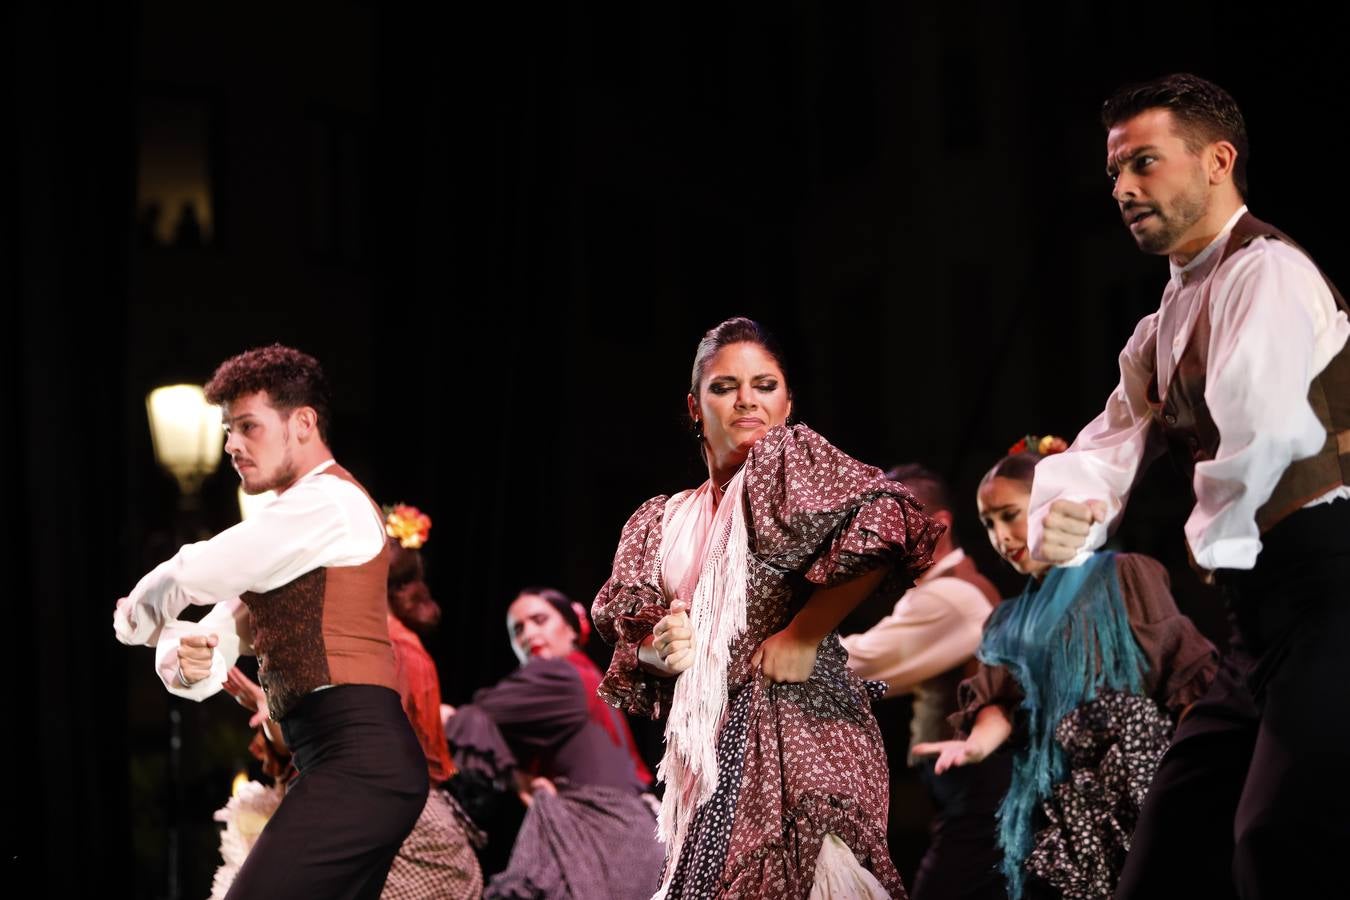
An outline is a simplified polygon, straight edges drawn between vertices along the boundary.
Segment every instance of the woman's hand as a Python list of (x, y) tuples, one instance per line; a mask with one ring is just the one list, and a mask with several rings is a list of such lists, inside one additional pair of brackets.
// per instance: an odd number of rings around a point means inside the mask
[(678, 675), (691, 667), (693, 661), (694, 637), (688, 614), (688, 602), (683, 600), (676, 600), (671, 604), (670, 612), (656, 623), (649, 641), (645, 641), (639, 651), (639, 659), (657, 673), (668, 676)]
[(940, 776), (950, 768), (980, 763), (988, 754), (977, 742), (968, 739), (936, 742), (925, 742), (914, 745), (912, 752), (914, 756), (937, 756), (934, 772)]
[(814, 669), (819, 643), (799, 636), (790, 623), (786, 628), (772, 635), (763, 642), (751, 658), (752, 667), (761, 669), (764, 676), (770, 681), (777, 683), (801, 683), (807, 681)]
[(952, 767), (979, 763), (1000, 747), (1011, 736), (1012, 724), (1003, 708), (993, 703), (979, 709), (969, 737), (964, 740), (919, 743), (913, 747), (912, 753), (917, 756), (937, 756), (934, 773), (940, 775)]
[(517, 770), (514, 775), (519, 799), (527, 808), (531, 806), (536, 792), (542, 791), (557, 797), (558, 791), (553, 781), (546, 777), (540, 776), (534, 776)]
[(239, 704), (254, 713), (249, 722), (250, 727), (259, 727), (270, 717), (266, 697), (261, 687), (248, 678), (237, 666), (230, 668), (222, 688), (237, 700)]

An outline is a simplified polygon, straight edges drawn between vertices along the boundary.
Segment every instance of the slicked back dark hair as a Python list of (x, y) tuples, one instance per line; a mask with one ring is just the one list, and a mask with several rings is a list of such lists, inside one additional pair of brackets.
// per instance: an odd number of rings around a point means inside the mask
[(266, 391), (272, 407), (284, 414), (307, 405), (315, 410), (320, 438), (327, 442), (331, 419), (331, 396), (327, 380), (320, 365), (314, 357), (278, 343), (249, 350), (227, 360), (220, 365), (203, 390), (209, 403), (220, 405), (260, 391)]
[(1103, 104), (1101, 120), (1107, 130), (1150, 109), (1166, 109), (1170, 111), (1179, 133), (1191, 152), (1199, 152), (1206, 144), (1221, 140), (1228, 141), (1236, 148), (1237, 154), (1233, 172), (1233, 183), (1244, 200), (1248, 194), (1247, 165), (1249, 151), (1247, 131), (1243, 116), (1235, 101), (1224, 89), (1209, 81), (1189, 73), (1178, 73), (1121, 88)]
[(981, 480), (981, 486), (998, 477), (1014, 480), (1025, 484), (1029, 491), (1033, 482), (1035, 466), (1044, 458), (1040, 453), (1033, 451), (1021, 451), (1004, 457), (989, 470)]
[[(914, 495), (925, 508), (925, 512), (932, 514), (940, 511), (953, 512), (950, 500), (951, 492), (946, 480), (927, 467), (917, 463), (908, 463), (899, 465), (885, 473), (887, 479), (904, 484)], [(953, 546), (960, 546), (954, 529), (948, 531)]]
[(746, 317), (735, 317), (723, 321), (706, 332), (698, 345), (692, 369), (690, 393), (697, 399), (708, 366), (713, 357), (724, 347), (738, 343), (749, 343), (758, 345), (775, 361), (783, 375), (788, 396), (791, 397), (791, 385), (783, 352), (774, 337), (756, 321)]
[(928, 513), (945, 510), (952, 511), (949, 488), (945, 480), (935, 472), (918, 463), (907, 463), (896, 467), (885, 473), (887, 479), (903, 483), (925, 507)]

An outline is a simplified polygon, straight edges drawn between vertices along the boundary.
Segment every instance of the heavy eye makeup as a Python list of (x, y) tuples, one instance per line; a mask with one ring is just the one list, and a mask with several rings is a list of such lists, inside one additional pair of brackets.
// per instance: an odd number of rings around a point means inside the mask
[[(709, 392), (716, 395), (722, 395), (732, 392), (738, 387), (739, 383), (735, 379), (726, 378), (713, 381), (709, 386)], [(772, 393), (778, 389), (779, 383), (776, 378), (768, 377), (762, 377), (754, 382), (755, 389), (764, 394)]]

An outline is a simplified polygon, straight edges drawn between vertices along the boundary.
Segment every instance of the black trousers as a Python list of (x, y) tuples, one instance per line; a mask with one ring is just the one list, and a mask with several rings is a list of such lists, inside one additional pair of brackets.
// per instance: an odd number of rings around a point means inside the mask
[(1008, 789), (1011, 773), (1012, 753), (1005, 748), (977, 765), (956, 767), (939, 776), (934, 773), (934, 759), (923, 759), (917, 766), (920, 779), (932, 798), (936, 810), (930, 832), (930, 844), (918, 867), (911, 891), (912, 900), (1006, 900), (1005, 880), (1000, 868), (1002, 853), (997, 842), (997, 809)]
[(1220, 574), (1234, 640), (1215, 682), (1184, 718), (1150, 788), (1116, 894), (1117, 900), (1156, 900), (1160, 898), (1288, 898), (1350, 896), (1342, 869), (1350, 841), (1350, 501), (1343, 500), (1297, 511), (1266, 534), (1255, 570)]
[(424, 755), (405, 715), (397, 692), (373, 685), (341, 685), (308, 694), (280, 723), (300, 773), (250, 853), (227, 894), (227, 899), (318, 900), (322, 898), (371, 900), (379, 897), (394, 856), (420, 815), (428, 794), (428, 773)]

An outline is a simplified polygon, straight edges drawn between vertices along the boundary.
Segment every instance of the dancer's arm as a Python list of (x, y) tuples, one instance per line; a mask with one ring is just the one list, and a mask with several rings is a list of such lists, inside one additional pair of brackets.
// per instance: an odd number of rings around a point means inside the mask
[(263, 592), (275, 589), (316, 568), (333, 565), (355, 565), (367, 561), (384, 550), (385, 534), (377, 513), (360, 489), (338, 478), (323, 475), (302, 480), (259, 513), (208, 540), (186, 545), (140, 580), (128, 596), (118, 601), (114, 619), (115, 634), (121, 643), (155, 645), (161, 636), (161, 630), (189, 605), (211, 605), (240, 596), (245, 591)]
[(857, 605), (877, 588), (889, 569), (880, 567), (846, 582), (830, 587), (817, 589), (803, 607), (784, 629), (767, 638), (752, 657), (751, 664), (762, 669), (764, 676), (774, 682), (800, 683), (808, 680), (813, 669), (819, 645)]
[(1345, 344), (1350, 328), (1316, 267), (1297, 250), (1279, 241), (1258, 241), (1234, 259), (1224, 290), (1210, 300), (1211, 327), (1204, 398), (1220, 437), (1213, 459), (1196, 463), (1192, 486), (1197, 500), (1184, 529), (1194, 563), (1200, 570), (1248, 569), (1255, 565), (1261, 544), (1256, 512), (1266, 504), (1290, 463), (1316, 455), (1330, 438), (1309, 403), (1309, 384)]
[(919, 743), (914, 746), (912, 752), (916, 756), (936, 756), (935, 773), (940, 775), (952, 767), (980, 763), (1001, 746), (1011, 734), (1012, 724), (1001, 706), (991, 704), (980, 709), (970, 735), (964, 740)]
[(1108, 399), (1103, 413), (1081, 430), (1068, 450), (1045, 458), (1037, 465), (1028, 514), (1028, 540), (1034, 558), (1059, 564), (1079, 565), (1103, 544), (1126, 503), (1138, 471), (1165, 449), (1153, 426), (1152, 412), (1147, 399), (1149, 385), (1153, 377), (1157, 337), (1157, 313), (1143, 319), (1119, 356), (1120, 381)]
[(866, 631), (841, 637), (841, 642), (849, 655), (849, 668), (861, 678), (885, 681), (888, 686), (886, 697), (910, 694), (922, 682), (962, 665), (974, 655), (981, 641), (983, 620), (971, 612), (982, 607), (987, 616), (989, 604), (974, 586), (957, 578), (943, 577), (917, 585), (905, 594), (890, 613)]

